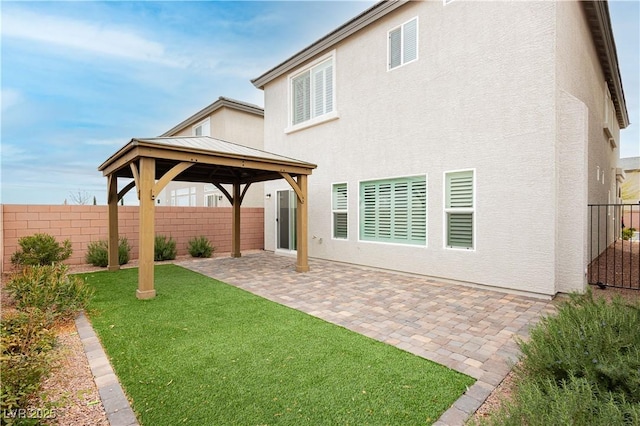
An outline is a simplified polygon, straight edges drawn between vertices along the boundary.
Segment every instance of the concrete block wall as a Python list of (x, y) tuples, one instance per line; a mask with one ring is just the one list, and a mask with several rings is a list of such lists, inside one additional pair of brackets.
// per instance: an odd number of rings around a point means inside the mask
[[(0, 205), (0, 228), (2, 267), (3, 272), (12, 270), (11, 256), (18, 248), (18, 238), (39, 233), (46, 233), (54, 236), (60, 242), (68, 238), (72, 242), (73, 254), (65, 263), (73, 265), (84, 264), (87, 247), (91, 242), (107, 238), (108, 226), (108, 215), (107, 206), (67, 205), (7, 205)], [(216, 248), (217, 253), (231, 252), (232, 209), (223, 207), (218, 208), (202, 207), (166, 207), (156, 206), (155, 234), (170, 236), (177, 242), (178, 255), (187, 255), (188, 239), (202, 235), (206, 236)], [(241, 214), (241, 250), (264, 249), (264, 208), (243, 208)], [(139, 219), (137, 206), (118, 206), (119, 235), (127, 238), (132, 248), (131, 259), (138, 259), (138, 227)]]

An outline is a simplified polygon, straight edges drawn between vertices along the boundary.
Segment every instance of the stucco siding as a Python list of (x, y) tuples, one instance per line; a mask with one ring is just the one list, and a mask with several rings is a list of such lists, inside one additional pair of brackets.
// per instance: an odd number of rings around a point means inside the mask
[[(196, 124), (208, 119), (210, 120), (210, 136), (215, 138), (258, 149), (264, 150), (264, 129), (262, 116), (226, 107), (221, 107), (200, 120)], [(170, 183), (162, 192), (159, 197), (162, 205), (171, 205), (171, 190), (195, 188), (197, 206), (205, 206), (205, 194), (210, 194), (214, 192), (220, 196), (223, 195), (220, 191), (204, 184), (174, 181)], [(264, 207), (264, 191), (262, 183), (253, 183), (244, 197), (242, 207)], [(170, 136), (193, 136), (192, 124), (178, 130)], [(228, 207), (232, 205), (223, 197), (218, 202), (217, 207)]]
[[(555, 294), (555, 126), (554, 3), (456, 2), (444, 7), (442, 2), (414, 2), (396, 10), (335, 47), (337, 119), (293, 133), (284, 133), (288, 123), (288, 76), (279, 77), (265, 86), (265, 149), (318, 164), (310, 180), (309, 210), (310, 256), (379, 267), (547, 295)], [(412, 175), (427, 175), (427, 245), (421, 247), (359, 241), (359, 181)], [(443, 181), (445, 172), (460, 169), (476, 169), (475, 251), (444, 249)], [(387, 72), (387, 31), (418, 15), (419, 19), (419, 60)], [(347, 181), (349, 200), (349, 240), (331, 239), (331, 184)], [(274, 195), (265, 207), (265, 249), (275, 249), (275, 190), (288, 188), (284, 182), (265, 183), (265, 192)]]
[[(576, 218), (575, 222), (562, 224), (566, 241), (558, 241), (567, 257), (559, 258), (557, 267), (558, 277), (566, 277), (558, 280), (558, 291), (585, 289), (584, 278), (577, 280), (578, 273), (584, 274), (587, 263), (598, 255), (597, 246), (603, 250), (619, 236), (621, 218), (616, 216), (616, 209), (604, 208), (599, 216), (596, 209), (592, 218), (588, 216), (587, 204), (619, 203), (616, 170), (620, 149), (611, 145), (603, 127), (605, 120), (605, 76), (599, 61), (583, 9), (579, 2), (558, 2), (556, 20), (557, 33), (556, 42), (556, 74), (558, 103), (562, 104), (569, 94), (584, 105), (587, 120), (576, 120), (572, 125), (583, 122), (587, 145), (571, 154), (562, 155), (566, 147), (558, 145), (558, 171), (575, 170), (574, 178), (582, 188), (567, 180), (571, 177), (565, 173), (565, 180), (558, 179), (559, 216), (568, 217), (572, 215)], [(614, 117), (609, 126), (613, 137), (619, 147), (619, 126)], [(584, 170), (576, 169), (576, 160), (581, 161), (583, 151), (587, 156)], [(583, 247), (584, 254), (580, 268), (577, 263), (577, 247)], [(559, 134), (558, 144), (573, 144), (565, 135)], [(566, 113), (560, 108), (564, 120), (571, 116), (573, 110), (569, 107)], [(572, 254), (576, 256), (575, 261), (567, 263)]]
[(588, 190), (586, 183), (588, 171), (589, 109), (582, 101), (560, 89), (557, 100), (557, 121), (558, 125), (557, 152), (557, 201), (556, 264), (556, 290), (562, 292), (583, 291), (586, 285), (585, 267), (589, 259), (587, 233), (589, 221), (587, 206)]

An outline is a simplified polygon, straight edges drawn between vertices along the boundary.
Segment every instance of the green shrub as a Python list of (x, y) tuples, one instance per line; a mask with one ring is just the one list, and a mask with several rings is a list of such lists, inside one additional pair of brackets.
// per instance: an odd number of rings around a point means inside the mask
[(24, 268), (21, 272), (14, 275), (6, 285), (6, 289), (15, 299), (18, 309), (33, 307), (37, 308), (61, 320), (73, 318), (77, 312), (86, 306), (93, 293), (91, 289), (81, 278), (67, 275), (68, 265), (56, 264), (55, 265), (35, 266)]
[[(108, 266), (108, 240), (100, 240), (95, 242), (91, 242), (88, 246), (86, 256), (85, 255), (86, 262), (95, 266), (104, 267)], [(126, 237), (122, 237), (119, 239), (118, 254), (120, 266), (129, 262), (131, 248)]]
[(1, 322), (0, 333), (0, 371), (2, 371), (2, 384), (0, 392), (0, 410), (3, 414), (2, 424), (10, 423), (10, 419), (4, 418), (6, 413), (11, 410), (28, 408), (29, 401), (37, 392), (40, 388), (42, 380), (49, 372), (49, 366), (48, 351), (53, 347), (55, 340), (55, 335), (49, 328), (51, 321), (46, 314), (36, 308), (30, 308), (23, 311), (6, 314)]
[(177, 254), (176, 242), (170, 236), (167, 240), (167, 237), (163, 235), (158, 235), (155, 237), (154, 254), (154, 261), (172, 260), (176, 258)]
[(561, 304), (556, 315), (548, 317), (532, 330), (529, 342), (519, 342), (524, 357), (517, 371), (519, 376), (542, 384), (552, 380), (559, 385), (571, 377), (584, 378), (595, 386), (602, 395), (608, 392), (618, 393), (631, 403), (640, 403), (640, 304), (630, 305), (617, 298), (608, 304), (604, 299), (595, 300), (590, 290), (584, 295), (573, 295), (570, 300)]
[(67, 238), (61, 246), (53, 236), (46, 234), (35, 234), (33, 235), (20, 238), (18, 242), (20, 249), (14, 253), (11, 258), (11, 262), (15, 265), (47, 265), (64, 261), (70, 257), (72, 253), (71, 243)]
[(195, 237), (188, 241), (188, 251), (192, 257), (196, 257), (205, 258), (211, 257), (215, 249), (210, 243), (208, 239), (204, 235), (199, 237)]
[(622, 230), (622, 239), (625, 240), (630, 240), (633, 236), (633, 235), (636, 230), (635, 228), (626, 228)]
[(593, 385), (585, 378), (571, 377), (562, 381), (559, 386), (553, 381), (548, 380), (539, 382), (527, 381), (520, 384), (513, 395), (513, 401), (508, 402), (484, 424), (508, 426), (535, 425), (543, 426), (554, 425), (589, 425), (593, 426), (624, 425), (640, 425), (640, 405), (631, 403), (618, 394), (607, 392), (602, 393), (597, 386)]

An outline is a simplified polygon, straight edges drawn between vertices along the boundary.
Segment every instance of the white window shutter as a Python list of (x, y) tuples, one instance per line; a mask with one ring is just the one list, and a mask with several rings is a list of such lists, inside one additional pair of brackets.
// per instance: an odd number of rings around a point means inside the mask
[(325, 79), (324, 77), (325, 69), (321, 68), (322, 69), (315, 69), (313, 73), (314, 89), (314, 110), (312, 116), (315, 117), (324, 114), (325, 106)]
[(417, 17), (403, 25), (403, 55), (402, 62), (406, 63), (416, 59), (417, 57), (417, 47), (418, 39), (417, 34), (418, 24)]
[(292, 90), (293, 92), (292, 97), (293, 104), (292, 113), (293, 115), (292, 120), (294, 125), (309, 119), (310, 117), (310, 81), (311, 77), (309, 71), (308, 71), (294, 78), (292, 82)]
[(334, 97), (333, 88), (334, 90), (333, 83), (333, 63), (329, 61), (329, 65), (325, 70), (325, 113), (333, 112), (333, 95)]
[(402, 61), (402, 56), (401, 52), (402, 48), (402, 31), (401, 27), (389, 32), (389, 44), (388, 48), (389, 52), (389, 69), (391, 69), (401, 65)]

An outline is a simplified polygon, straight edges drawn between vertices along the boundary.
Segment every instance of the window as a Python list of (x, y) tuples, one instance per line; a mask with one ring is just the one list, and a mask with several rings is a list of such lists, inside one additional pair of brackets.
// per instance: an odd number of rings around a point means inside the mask
[(341, 183), (339, 184), (334, 184), (332, 188), (332, 202), (333, 238), (338, 239), (348, 239), (348, 200), (347, 183)]
[(421, 245), (426, 245), (426, 176), (417, 176), (364, 182), (360, 182), (360, 240)]
[(197, 124), (192, 127), (192, 132), (194, 136), (210, 136), (210, 119), (208, 118)]
[(170, 202), (171, 206), (196, 206), (196, 187), (190, 187), (188, 188), (182, 188), (170, 191)]
[(471, 170), (453, 172), (445, 173), (445, 203), (446, 237), (446, 246), (451, 248), (474, 249), (474, 229), (473, 231), (474, 219), (474, 171)]
[(205, 194), (205, 206), (208, 207), (218, 207), (222, 199), (222, 196), (216, 193), (212, 194)]
[(390, 70), (418, 59), (418, 18), (416, 17), (409, 21), (393, 29), (388, 32), (388, 69)]
[(297, 74), (290, 79), (291, 105), (291, 124), (296, 125), (330, 113), (334, 111), (334, 59), (332, 55), (331, 57)]

